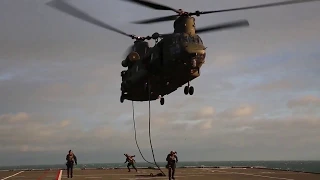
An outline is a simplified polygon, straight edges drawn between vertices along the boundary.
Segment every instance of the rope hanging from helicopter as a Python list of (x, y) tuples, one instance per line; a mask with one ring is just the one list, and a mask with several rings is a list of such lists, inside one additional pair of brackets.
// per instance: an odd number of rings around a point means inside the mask
[(136, 145), (138, 149), (140, 154), (145, 162), (149, 163), (150, 164), (155, 165), (155, 164), (150, 162), (146, 160), (142, 153), (138, 144), (137, 137), (136, 126), (135, 119), (135, 115), (134, 111), (135, 113), (134, 106), (134, 101), (132, 101), (132, 106), (133, 118), (134, 132), (135, 139)]
[(144, 160), (146, 162), (153, 165), (157, 166), (158, 170), (165, 176), (165, 174), (161, 169), (157, 163), (155, 158), (154, 151), (152, 143), (151, 134), (151, 94), (150, 81), (148, 78), (148, 97), (149, 95), (148, 105), (149, 115), (148, 119), (149, 127), (148, 126), (149, 140), (151, 149), (154, 162), (155, 163), (152, 163), (146, 160), (143, 155), (141, 151), (137, 141), (136, 130), (135, 120), (134, 111), (134, 104), (132, 100), (133, 117), (134, 126), (135, 140), (136, 144), (140, 154)]
[(163, 175), (165, 175), (165, 174), (161, 169), (157, 163), (155, 157), (152, 143), (151, 136), (151, 94), (150, 79), (148, 79), (148, 92), (149, 98), (148, 102), (149, 118), (148, 117), (149, 125), (149, 140), (152, 153), (154, 162), (155, 164)]
[[(151, 149), (154, 162), (155, 163), (152, 163), (146, 160), (142, 153), (138, 144), (137, 137), (136, 126), (134, 110), (134, 102), (132, 101), (133, 118), (134, 128), (135, 139), (136, 145), (138, 149), (140, 154), (144, 160), (146, 162), (153, 165), (157, 166), (158, 170), (163, 174), (161, 175), (165, 175), (165, 174), (161, 169), (157, 163), (155, 157), (152, 143), (151, 134), (151, 94), (150, 79), (148, 79), (148, 111), (149, 109), (148, 115), (149, 113), (148, 121), (149, 125), (148, 129), (149, 137), (149, 141)], [(158, 43), (158, 39), (159, 38), (155, 39), (155, 43), (157, 44)]]

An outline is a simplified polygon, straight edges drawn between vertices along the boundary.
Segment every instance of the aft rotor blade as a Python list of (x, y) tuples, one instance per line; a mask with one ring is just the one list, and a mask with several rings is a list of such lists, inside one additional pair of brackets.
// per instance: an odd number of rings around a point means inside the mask
[(138, 4), (144, 6), (154, 9), (159, 10), (169, 10), (179, 13), (180, 11), (165, 5), (163, 5), (156, 3), (148, 1), (142, 0), (123, 0), (126, 1)]
[(207, 32), (211, 31), (215, 31), (229, 29), (243, 27), (249, 26), (249, 22), (246, 20), (240, 20), (236, 21), (220, 24), (215, 25), (201, 28), (197, 29), (196, 32), (198, 34)]
[(152, 23), (161, 22), (174, 20), (180, 15), (170, 15), (172, 16), (167, 16), (156, 18), (149, 19), (137, 21), (136, 21), (132, 23), (139, 24), (150, 24)]
[(130, 54), (133, 50), (133, 45), (129, 46), (126, 50), (123, 55), (124, 59), (129, 55), (129, 52)]
[(129, 37), (133, 37), (133, 35), (130, 35), (109, 25), (108, 25), (103, 22), (96, 19), (92, 17), (86, 13), (80, 10), (68, 3), (64, 1), (60, 0), (53, 0), (45, 4), (60, 11), (70, 15), (79, 19), (87, 22), (98, 26), (104, 28), (118, 33)]
[[(320, 0), (289, 0), (287, 1), (280, 2), (274, 3), (264, 4), (260, 5), (250, 6), (237, 8), (227, 9), (211, 11), (204, 11), (199, 13), (202, 14), (207, 14), (223, 12), (234, 11), (243, 10), (254, 9), (270, 7), (277, 6), (286, 5), (302, 3), (312, 2), (316, 1), (320, 1)], [(197, 13), (192, 13), (190, 14), (194, 15)]]

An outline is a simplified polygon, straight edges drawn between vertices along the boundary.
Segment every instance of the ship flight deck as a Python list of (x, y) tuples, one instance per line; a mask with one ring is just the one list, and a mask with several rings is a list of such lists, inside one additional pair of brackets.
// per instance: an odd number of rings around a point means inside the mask
[[(269, 179), (278, 180), (320, 180), (320, 174), (288, 171), (274, 170), (262, 168), (177, 168), (176, 171), (175, 180), (265, 180)], [(126, 180), (169, 179), (167, 176), (159, 176), (151, 177), (150, 174), (151, 173), (155, 175), (160, 171), (153, 169), (138, 169), (138, 172), (133, 171), (129, 172), (125, 169), (88, 169), (84, 170), (74, 170), (74, 177), (71, 179), (80, 180), (100, 179), (113, 180)], [(61, 180), (68, 179), (66, 170), (29, 171), (0, 171), (0, 180)], [(166, 168), (161, 170), (167, 174)]]

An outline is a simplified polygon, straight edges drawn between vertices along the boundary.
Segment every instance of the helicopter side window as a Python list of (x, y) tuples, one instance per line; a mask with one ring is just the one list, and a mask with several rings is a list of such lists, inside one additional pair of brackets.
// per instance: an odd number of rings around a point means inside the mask
[(182, 42), (181, 41), (181, 37), (179, 36), (174, 37), (176, 38), (176, 43)]
[(197, 36), (195, 36), (193, 37), (194, 43), (199, 44), (199, 40)]
[(173, 43), (173, 44), (177, 44), (179, 41), (179, 39), (177, 38), (180, 38), (176, 36), (172, 39)]
[(174, 45), (179, 43), (179, 36), (175, 35), (173, 35), (169, 42), (170, 45)]
[(195, 42), (196, 44), (200, 44), (199, 40), (196, 36), (195, 38)]
[(180, 45), (181, 37), (179, 36), (174, 36), (172, 39), (171, 45), (172, 44), (170, 47), (170, 50), (172, 54), (179, 54), (180, 52)]
[(189, 42), (189, 40), (188, 36), (184, 36), (181, 38), (182, 42), (187, 43)]

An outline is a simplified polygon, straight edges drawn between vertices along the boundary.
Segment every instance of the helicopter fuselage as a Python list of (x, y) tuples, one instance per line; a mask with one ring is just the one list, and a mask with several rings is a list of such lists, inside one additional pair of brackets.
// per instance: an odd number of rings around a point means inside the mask
[[(217, 31), (249, 26), (248, 20), (241, 20), (204, 27), (196, 29), (195, 20), (194, 16), (199, 16), (202, 14), (208, 14), (222, 12), (244, 10), (294, 4), (310, 2), (320, 0), (296, 1), (289, 0), (281, 2), (236, 8), (210, 11), (203, 11), (187, 12), (149, 1), (127, 0), (129, 1), (158, 10), (170, 10), (176, 12), (178, 15), (173, 15), (141, 21), (141, 23), (150, 23), (174, 20), (174, 32), (169, 34), (163, 34), (155, 33), (151, 36), (144, 37), (126, 33), (103, 22), (95, 18), (75, 7), (65, 1), (53, 0), (45, 4), (67, 14), (105, 29), (113, 31), (136, 40), (133, 45), (131, 51), (121, 63), (123, 67), (128, 67), (128, 71), (122, 71), (121, 95), (120, 100), (122, 102), (126, 99), (136, 101), (143, 101), (154, 100), (161, 96), (160, 103), (164, 104), (163, 96), (171, 93), (184, 84), (188, 83), (183, 93), (192, 95), (195, 89), (190, 85), (190, 81), (200, 76), (200, 70), (205, 60), (206, 53), (204, 44), (198, 34), (213, 31)], [(151, 48), (148, 43), (143, 40), (156, 39), (156, 45)], [(159, 42), (157, 40), (162, 38)]]
[[(126, 91), (124, 98), (129, 100), (136, 101), (142, 101), (155, 100), (171, 93), (175, 91), (180, 87), (196, 78), (200, 76), (200, 69), (205, 61), (205, 56), (206, 54), (204, 45), (200, 37), (196, 34), (190, 35), (183, 33), (176, 33), (171, 36), (163, 39), (157, 43), (154, 47), (150, 48), (144, 58), (140, 61), (136, 61), (128, 70), (123, 77), (122, 91)], [(150, 91), (151, 93), (149, 98), (148, 85), (148, 81), (151, 88)]]
[[(122, 98), (134, 101), (143, 101), (154, 100), (169, 94), (175, 91), (180, 87), (187, 83), (188, 83), (187, 89), (190, 85), (189, 82), (200, 76), (200, 71), (201, 67), (205, 61), (206, 54), (205, 47), (201, 38), (195, 32), (194, 17), (183, 17), (175, 21), (175, 32), (165, 37), (156, 43), (154, 47), (150, 48), (144, 44), (135, 42), (136, 47), (132, 49), (140, 49), (140, 54), (136, 51), (129, 54), (124, 62), (132, 62), (127, 71), (122, 74), (123, 81), (121, 85), (122, 94)], [(139, 60), (133, 60), (137, 53), (140, 55)], [(150, 87), (150, 98), (149, 95), (149, 91), (148, 87)]]

